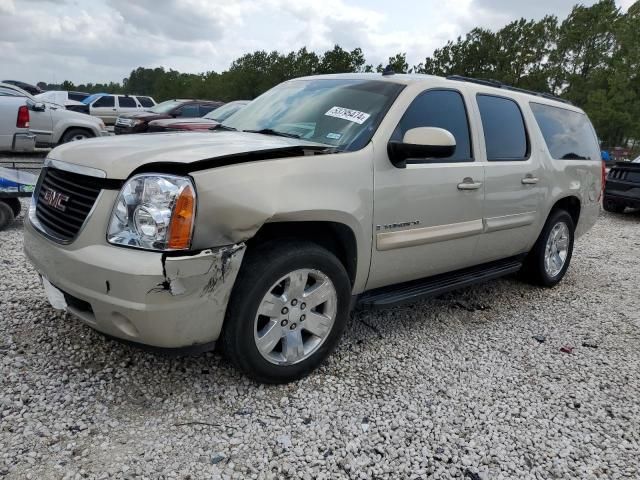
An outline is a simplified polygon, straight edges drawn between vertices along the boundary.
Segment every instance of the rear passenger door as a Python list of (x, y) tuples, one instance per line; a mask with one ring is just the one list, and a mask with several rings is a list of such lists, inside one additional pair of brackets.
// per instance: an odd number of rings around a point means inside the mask
[(541, 183), (543, 176), (540, 149), (532, 148), (530, 138), (521, 107), (514, 99), (488, 94), (480, 93), (475, 96), (484, 136), (485, 184), (485, 194), (483, 218), (485, 232), (478, 245), (477, 254), (479, 263), (513, 256), (527, 251), (535, 241), (544, 193)]
[(118, 115), (125, 113), (130, 113), (135, 112), (139, 110), (137, 103), (134, 97), (118, 95)]
[(389, 160), (377, 165), (374, 174), (374, 241), (368, 289), (446, 272), (473, 265), (475, 248), (483, 229), (482, 215), (484, 172), (482, 162), (476, 162), (465, 100), (460, 90), (444, 89), (425, 90), (417, 95), (406, 110), (390, 139), (401, 141), (408, 130), (420, 127), (437, 127), (447, 129), (456, 138), (456, 151), (449, 158), (420, 158), (408, 159), (406, 168), (395, 168)]

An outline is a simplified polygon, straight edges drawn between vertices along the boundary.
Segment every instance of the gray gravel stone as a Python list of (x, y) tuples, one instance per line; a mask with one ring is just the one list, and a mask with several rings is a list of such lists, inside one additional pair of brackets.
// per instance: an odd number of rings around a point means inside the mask
[[(387, 311), (355, 313), (336, 352), (316, 373), (292, 385), (266, 386), (251, 383), (215, 353), (176, 358), (156, 355), (110, 340), (48, 306), (36, 275), (22, 253), (21, 217), (0, 238), (0, 479), (88, 479), (313, 478), (464, 478), (465, 471), (482, 479), (594, 478), (639, 478), (640, 424), (640, 296), (640, 214), (612, 215), (603, 213), (596, 227), (577, 243), (572, 265), (565, 280), (555, 289), (538, 289), (509, 278)], [(570, 356), (559, 351), (563, 345), (576, 346)], [(543, 334), (545, 343), (532, 339)], [(214, 464), (217, 454), (225, 458)]]

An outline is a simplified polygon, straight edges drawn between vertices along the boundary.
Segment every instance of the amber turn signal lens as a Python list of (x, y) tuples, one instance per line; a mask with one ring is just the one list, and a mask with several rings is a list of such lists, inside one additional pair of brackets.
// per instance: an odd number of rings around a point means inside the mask
[(170, 249), (187, 249), (190, 247), (192, 231), (195, 213), (195, 192), (191, 186), (186, 186), (179, 195), (177, 199), (169, 228), (169, 236), (167, 246)]

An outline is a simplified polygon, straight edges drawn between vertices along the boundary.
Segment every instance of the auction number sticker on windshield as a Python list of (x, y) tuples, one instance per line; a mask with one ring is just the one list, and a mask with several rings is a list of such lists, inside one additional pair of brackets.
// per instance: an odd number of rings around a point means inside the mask
[(355, 110), (344, 108), (345, 107), (334, 106), (324, 114), (327, 116), (338, 118), (349, 121), (359, 124), (363, 124), (370, 116), (370, 114)]

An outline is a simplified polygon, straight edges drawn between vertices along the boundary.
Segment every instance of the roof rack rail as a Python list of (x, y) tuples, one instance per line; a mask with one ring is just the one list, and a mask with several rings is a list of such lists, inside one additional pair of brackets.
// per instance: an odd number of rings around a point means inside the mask
[(490, 79), (479, 79), (457, 75), (452, 75), (445, 77), (450, 80), (451, 80), (468, 82), (513, 91), (541, 97), (561, 102), (566, 104), (573, 105), (570, 101), (548, 93), (538, 92), (517, 87), (505, 84), (499, 81)]
[(494, 87), (501, 88), (503, 84), (500, 81), (488, 79), (479, 79), (458, 75), (451, 75), (446, 77), (446, 78), (450, 80), (463, 81), (473, 83)]

